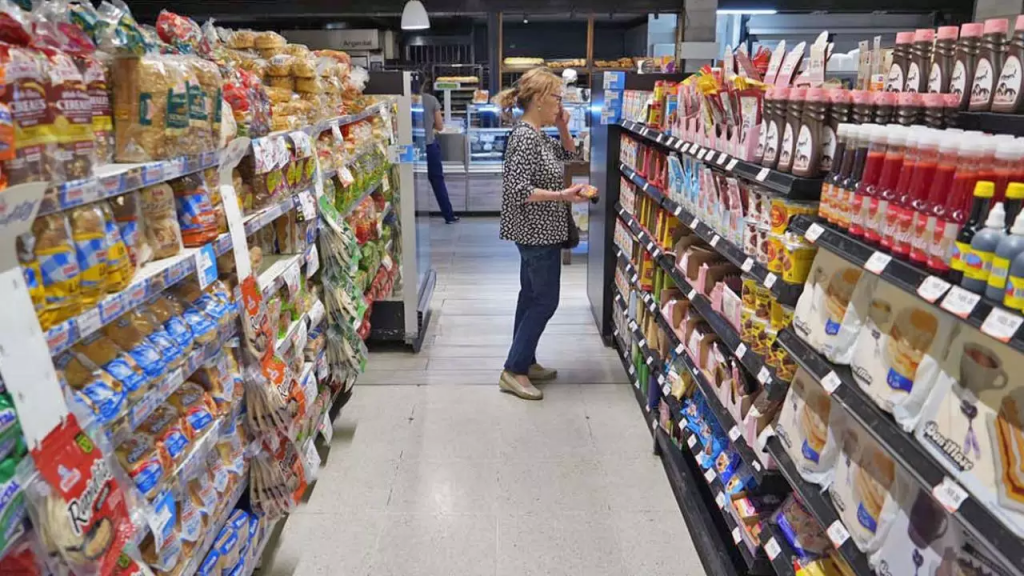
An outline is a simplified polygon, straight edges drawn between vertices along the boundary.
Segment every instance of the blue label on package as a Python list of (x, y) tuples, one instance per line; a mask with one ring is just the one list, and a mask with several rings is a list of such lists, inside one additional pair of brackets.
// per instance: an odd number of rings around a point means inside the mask
[(810, 447), (809, 443), (805, 440), (802, 444), (801, 448), (801, 452), (804, 457), (811, 461), (815, 463), (819, 463), (820, 454), (817, 451)]
[(208, 243), (201, 248), (196, 260), (197, 272), (201, 288), (207, 286), (216, 280), (218, 276), (216, 260), (216, 254), (212, 244)]
[(122, 384), (123, 388), (130, 393), (139, 389), (146, 381), (145, 377), (139, 372), (136, 372), (126, 359), (119, 357), (114, 359), (101, 367)]
[(913, 390), (913, 380), (901, 374), (894, 369), (890, 368), (887, 375), (887, 382), (890, 387), (895, 390), (900, 390), (909, 393)]
[(858, 503), (857, 512), (857, 519), (860, 524), (871, 532), (874, 533), (877, 529), (877, 521), (866, 509), (862, 503)]
[(825, 330), (826, 334), (833, 336), (838, 334), (841, 324), (836, 322), (831, 319), (827, 319), (825, 326)]

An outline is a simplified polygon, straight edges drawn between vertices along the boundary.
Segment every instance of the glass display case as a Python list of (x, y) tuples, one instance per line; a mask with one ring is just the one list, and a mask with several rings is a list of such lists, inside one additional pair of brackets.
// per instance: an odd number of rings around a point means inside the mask
[[(476, 104), (468, 107), (467, 124), (468, 165), (467, 170), (470, 174), (491, 173), (500, 173), (502, 161), (508, 136), (515, 121), (510, 119), (505, 119), (495, 104)], [(565, 103), (565, 107), (570, 113), (570, 132), (578, 144), (582, 144), (589, 128), (589, 116), (587, 112), (589, 104), (581, 102)], [(547, 127), (543, 131), (556, 138), (558, 134), (556, 127)]]

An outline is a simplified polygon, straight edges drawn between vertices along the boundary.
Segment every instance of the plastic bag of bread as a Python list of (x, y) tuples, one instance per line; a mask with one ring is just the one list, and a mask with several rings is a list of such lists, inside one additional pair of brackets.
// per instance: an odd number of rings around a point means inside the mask
[(322, 85), (318, 77), (313, 76), (313, 77), (304, 78), (300, 77), (295, 79), (295, 90), (300, 93), (319, 94), (323, 91)]
[(192, 382), (184, 382), (168, 399), (168, 403), (175, 408), (184, 419), (186, 426), (186, 432), (192, 440), (197, 438), (210, 428), (214, 421), (214, 415), (217, 409), (213, 399), (200, 385)]
[(294, 91), (296, 87), (295, 79), (291, 76), (276, 76), (272, 75), (267, 77), (267, 83), (270, 87), (274, 87)]
[(297, 78), (304, 78), (309, 79), (317, 77), (317, 73), (315, 60), (310, 57), (297, 57), (292, 61), (291, 74)]
[(79, 360), (88, 368), (96, 367), (101, 368), (105, 371), (119, 383), (129, 400), (135, 400), (144, 392), (148, 377), (132, 356), (128, 354), (101, 333), (97, 332), (87, 337), (73, 347), (72, 351), (79, 356)]
[(182, 248), (182, 235), (175, 207), (175, 196), (174, 191), (168, 183), (161, 183), (141, 189), (141, 208), (145, 223), (144, 228), (148, 243), (153, 249), (154, 258), (159, 259), (166, 258), (178, 254)]
[(186, 17), (162, 9), (156, 22), (156, 31), (161, 40), (183, 52), (194, 52), (199, 46), (202, 39), (202, 31), (196, 22)]
[(289, 43), (284, 47), (285, 53), (295, 57), (305, 58), (313, 56), (307, 45), (302, 44), (297, 44)]
[(103, 333), (119, 347), (130, 355), (149, 378), (157, 378), (165, 372), (167, 365), (157, 348), (143, 333), (143, 328), (148, 324), (129, 314), (125, 314), (110, 324), (103, 328)]
[[(111, 200), (111, 206), (120, 236), (127, 248), (131, 261), (136, 267), (140, 267), (153, 259), (154, 253), (146, 234), (142, 203), (141, 192), (134, 191), (116, 197)], [(108, 253), (108, 263), (110, 257)]]
[(3, 44), (0, 47), (0, 63), (5, 69), (0, 99), (4, 112), (9, 113), (14, 126), (15, 134), (13, 156), (8, 150), (4, 153), (2, 171), (9, 185), (42, 181), (63, 181), (62, 164), (59, 160), (59, 147), (56, 140), (56, 119), (47, 100), (47, 93), (50, 87), (47, 60), (39, 50)]
[(222, 303), (220, 299), (200, 289), (195, 281), (186, 281), (176, 286), (173, 290), (174, 294), (198, 309), (214, 320), (218, 328), (226, 328), (232, 318), (230, 305)]
[(287, 54), (280, 54), (273, 57), (268, 60), (268, 69), (267, 71), (270, 76), (288, 76), (291, 74), (293, 62), (297, 59)]
[(59, 357), (55, 364), (62, 382), (70, 391), (75, 400), (87, 409), (99, 423), (104, 424), (116, 420), (121, 414), (125, 406), (125, 393), (121, 384), (102, 368), (86, 365), (78, 356), (69, 352)]
[(45, 297), (43, 311), (39, 319), (44, 330), (77, 314), (81, 308), (80, 280), (81, 276), (74, 244), (72, 240), (70, 224), (63, 213), (54, 213), (37, 218), (32, 225), (35, 259), (38, 263)]
[(215, 414), (228, 414), (235, 400), (235, 381), (230, 371), (230, 362), (226, 353), (220, 353), (199, 367), (191, 378), (208, 392), (215, 405)]
[(16, 238), (16, 253), (22, 269), (24, 281), (29, 292), (35, 313), (41, 320), (45, 304), (45, 293), (42, 282), (39, 262), (34, 254), (35, 238), (30, 232)]
[(103, 212), (98, 203), (92, 203), (75, 208), (69, 212), (72, 238), (76, 251), (76, 257), (80, 274), (79, 281), (82, 309), (92, 308), (107, 291), (107, 256), (108, 250), (106, 234), (106, 224)]
[(146, 310), (154, 316), (162, 325), (168, 334), (175, 342), (182, 351), (184, 356), (188, 356), (192, 351), (194, 344), (193, 335), (191, 329), (183, 317), (185, 307), (169, 294), (161, 294), (146, 306)]
[(269, 87), (266, 89), (268, 97), (273, 104), (284, 103), (291, 101), (294, 96), (294, 92), (292, 90), (285, 88)]
[[(205, 120), (204, 126), (208, 127), (210, 133), (203, 135), (199, 142), (201, 151), (215, 150), (217, 143), (216, 139), (219, 135), (221, 122), (220, 104), (222, 99), (221, 92), (224, 80), (217, 65), (205, 59), (193, 57), (187, 60), (198, 82), (198, 89), (194, 90), (190, 85), (190, 115), (194, 107), (201, 109)], [(198, 101), (201, 97), (202, 105), (200, 108)]]
[(114, 293), (125, 289), (130, 284), (135, 272), (135, 268), (129, 254), (129, 250), (126, 243), (123, 239), (110, 204), (106, 202), (98, 202), (97, 204), (103, 213), (104, 219), (104, 229), (107, 250), (106, 259), (106, 288), (108, 293)]
[(182, 365), (185, 359), (185, 355), (180, 345), (167, 331), (155, 313), (147, 307), (140, 307), (129, 312), (124, 316), (129, 316), (132, 322), (146, 338), (157, 350), (165, 363), (168, 370), (172, 370)]
[(216, 239), (218, 235), (216, 216), (205, 184), (201, 174), (195, 173), (170, 181), (176, 205), (182, 240), (183, 244), (188, 247), (199, 247)]
[(271, 31), (264, 31), (256, 33), (254, 45), (257, 49), (280, 48), (284, 48), (287, 44), (286, 39), (281, 35)]
[(97, 164), (102, 165), (112, 163), (114, 155), (113, 113), (110, 100), (106, 66), (94, 57), (88, 56), (78, 58), (78, 64), (82, 73), (91, 105), (92, 119), (92, 127), (94, 138), (94, 152)]
[(250, 49), (255, 48), (255, 41), (256, 33), (250, 30), (237, 30), (232, 32), (231, 32), (228, 38), (228, 43), (231, 48), (238, 49)]
[(42, 50), (48, 60), (51, 83), (50, 94), (56, 96), (55, 101), (49, 108), (56, 116), (54, 120), (56, 129), (55, 135), (57, 143), (59, 170), (64, 180), (77, 180), (92, 176), (95, 162), (92, 107), (83, 77), (76, 64), (68, 54), (56, 49), (46, 48)]
[(218, 149), (224, 149), (233, 140), (239, 136), (239, 129), (230, 107), (220, 94), (215, 104), (218, 112), (215, 118), (215, 124), (219, 123), (220, 128), (219, 133)]
[(148, 499), (152, 499), (162, 487), (161, 483), (172, 468), (170, 456), (150, 435), (137, 434), (127, 439), (116, 449), (115, 454), (119, 462), (142, 494)]
[(190, 329), (195, 343), (201, 345), (207, 344), (216, 340), (218, 336), (218, 325), (216, 321), (200, 309), (192, 305), (184, 306), (184, 311), (182, 316)]
[(175, 408), (167, 404), (161, 404), (139, 426), (136, 431), (138, 435), (148, 435), (155, 441), (156, 445), (164, 450), (175, 465), (180, 463), (186, 455), (191, 441), (186, 433), (187, 425), (182, 417)]
[(183, 153), (182, 149), (188, 147), (187, 136), (190, 125), (187, 83), (188, 77), (179, 60), (163, 56), (149, 56), (138, 58), (116, 58), (111, 65), (111, 81), (115, 122), (115, 157), (118, 162), (143, 162), (166, 159)]

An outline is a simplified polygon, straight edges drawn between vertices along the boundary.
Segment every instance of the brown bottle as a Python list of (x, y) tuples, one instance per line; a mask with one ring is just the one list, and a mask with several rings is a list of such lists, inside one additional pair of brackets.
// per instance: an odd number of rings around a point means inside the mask
[(821, 172), (828, 172), (832, 170), (833, 163), (836, 159), (836, 153), (838, 125), (842, 123), (849, 123), (852, 109), (852, 97), (850, 91), (843, 89), (832, 89), (827, 92), (830, 102), (826, 123), (822, 131), (822, 143)]
[(991, 112), (1008, 113), (1019, 113), (1024, 111), (1024, 98), (1021, 97), (1022, 85), (1024, 54), (1024, 15), (1019, 15), (1015, 23), (1014, 34), (1010, 42), (1008, 52), (1000, 74), (992, 100)]
[(946, 95), (932, 92), (923, 95), (923, 116), (924, 124), (931, 128), (940, 129), (945, 127), (945, 113), (944, 111)]
[(973, 112), (990, 110), (998, 74), (1001, 70), (1006, 50), (1006, 39), (1008, 28), (1008, 19), (995, 19), (985, 20), (982, 40), (971, 92), (969, 110)]
[(851, 118), (854, 124), (865, 124), (873, 122), (874, 112), (874, 105), (871, 92), (864, 90), (851, 90), (852, 106)]
[(935, 45), (928, 81), (928, 92), (935, 93), (947, 93), (950, 81), (950, 75), (954, 64), (956, 53), (956, 47), (959, 30), (956, 26), (947, 26), (938, 28), (937, 39)]
[(927, 87), (927, 79), (932, 57), (932, 48), (934, 41), (934, 29), (917, 29), (914, 34), (914, 42), (908, 64), (904, 92), (919, 93), (926, 91)]
[(755, 152), (754, 162), (759, 163), (763, 163), (767, 133), (767, 129), (771, 118), (774, 114), (775, 102), (775, 91), (774, 87), (769, 87), (766, 91), (764, 95), (762, 108), (761, 127), (759, 131), (758, 142)]
[(894, 112), (897, 99), (897, 94), (892, 92), (877, 92), (873, 94), (874, 114), (872, 123), (884, 125), (892, 122)]
[(774, 169), (778, 164), (781, 141), (785, 125), (785, 119), (790, 89), (786, 87), (774, 88), (774, 104), (772, 114), (768, 121), (766, 132), (765, 146), (762, 166)]
[(796, 138), (801, 124), (807, 88), (792, 88), (790, 89), (784, 128), (779, 149), (779, 159), (776, 169), (782, 172), (790, 173), (794, 157)]
[(911, 92), (904, 92), (897, 95), (897, 104), (895, 117), (898, 124), (905, 126), (911, 126), (919, 123), (921, 118), (923, 105), (922, 94)]
[(795, 176), (816, 178), (820, 176), (821, 166), (821, 159), (823, 155), (823, 132), (826, 125), (825, 121), (829, 105), (829, 94), (822, 88), (811, 88), (806, 91), (805, 100), (799, 128), (797, 132), (792, 163), (792, 172)]
[(944, 95), (944, 123), (946, 128), (953, 128), (958, 127), (958, 115), (961, 110), (961, 97), (956, 94), (951, 93)]
[(885, 87), (885, 91), (894, 92), (902, 92), (904, 89), (907, 71), (910, 60), (911, 49), (914, 41), (914, 32), (897, 32), (896, 41), (892, 54), (892, 63), (888, 72)]
[(968, 23), (961, 26), (956, 56), (953, 69), (950, 76), (949, 93), (956, 94), (959, 99), (958, 110), (962, 111), (967, 110), (970, 103), (970, 95), (976, 69), (983, 27), (982, 23)]

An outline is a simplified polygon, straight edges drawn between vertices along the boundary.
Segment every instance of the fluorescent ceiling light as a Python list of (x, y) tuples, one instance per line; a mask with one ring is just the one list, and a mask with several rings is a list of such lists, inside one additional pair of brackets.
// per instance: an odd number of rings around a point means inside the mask
[(417, 30), (428, 29), (430, 25), (428, 16), (424, 6), (420, 0), (409, 0), (405, 5), (402, 16), (401, 27), (404, 30)]
[(715, 11), (719, 15), (772, 15), (777, 13), (777, 10), (773, 9), (719, 9)]

